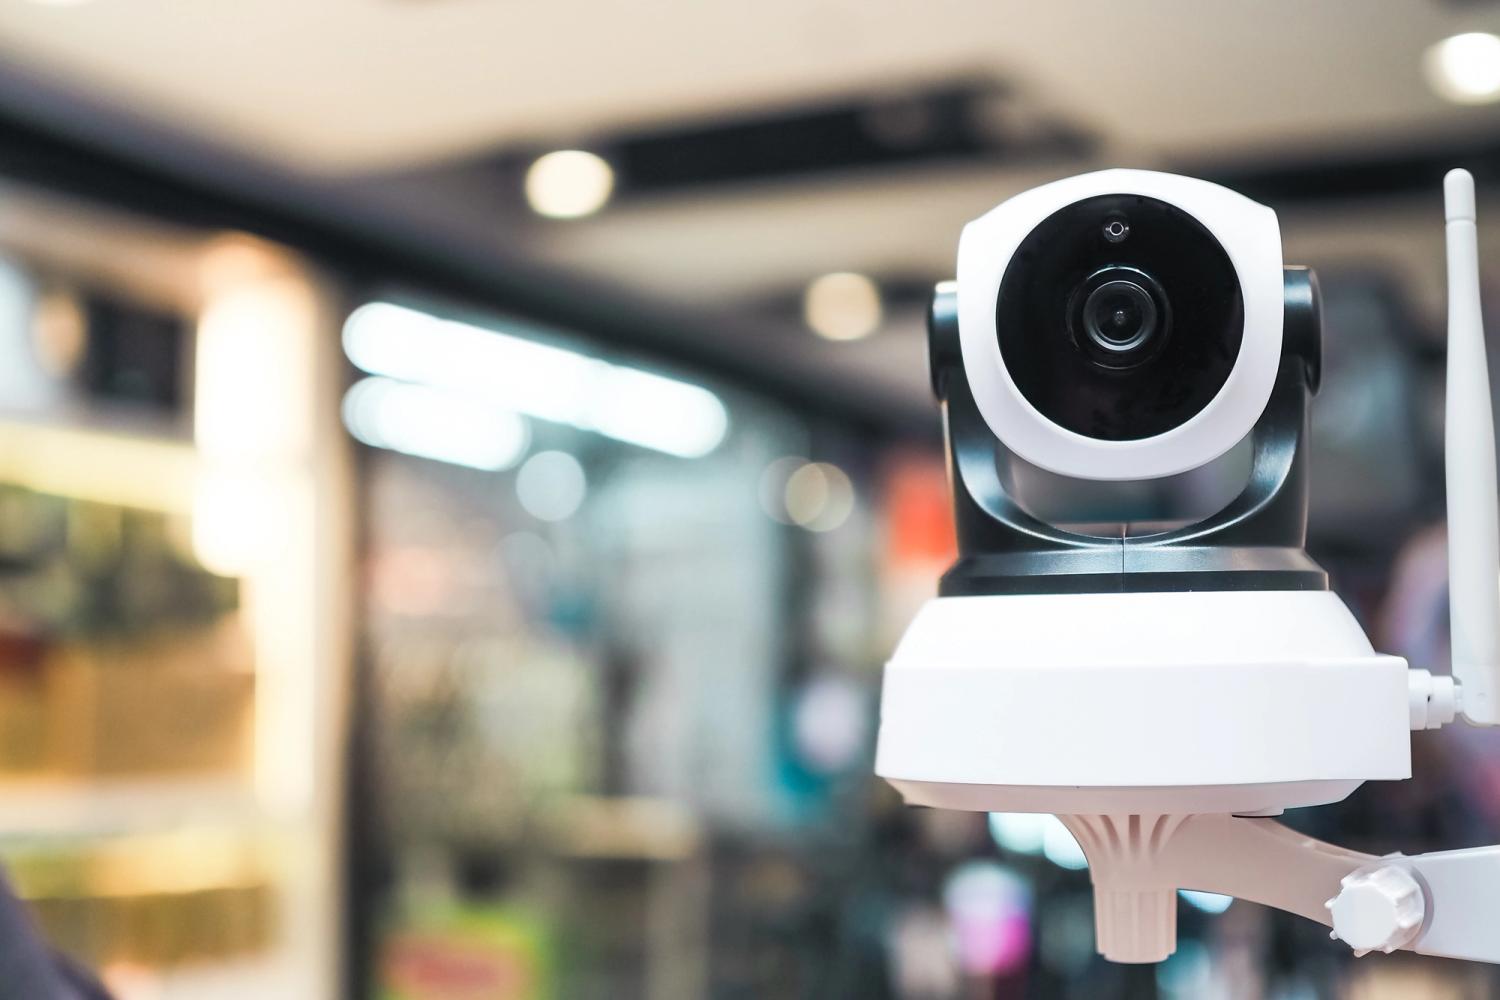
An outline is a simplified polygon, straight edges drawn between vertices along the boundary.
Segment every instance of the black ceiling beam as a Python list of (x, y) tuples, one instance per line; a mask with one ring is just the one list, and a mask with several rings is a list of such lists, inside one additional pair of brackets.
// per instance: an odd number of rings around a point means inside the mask
[(1422, 196), (1441, 203), (1443, 175), (1451, 168), (1462, 167), (1470, 170), (1480, 188), (1500, 189), (1500, 128), (1483, 132), (1436, 137), (1419, 146), (1407, 140), (1395, 145), (1322, 152), (1281, 153), (1252, 160), (1184, 162), (1169, 167), (1175, 172), (1208, 179), (1275, 207), (1292, 207), (1303, 203)]
[[(796, 182), (824, 176), (989, 160), (1006, 166), (1075, 161), (1094, 153), (1098, 139), (1080, 126), (1056, 114), (1030, 107), (1027, 98), (997, 77), (962, 75), (941, 82), (910, 84), (704, 118), (644, 126), (580, 137), (582, 146), (607, 158), (615, 172), (618, 199), (739, 185)], [(494, 155), (462, 158), (433, 169), (488, 175), (518, 194), (524, 172), (534, 158), (552, 147), (533, 142), (511, 144)]]

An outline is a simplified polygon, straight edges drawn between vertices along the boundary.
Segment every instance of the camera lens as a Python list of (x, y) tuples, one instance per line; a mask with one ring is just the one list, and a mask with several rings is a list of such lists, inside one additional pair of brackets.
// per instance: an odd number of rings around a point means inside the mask
[(1117, 264), (1104, 267), (1087, 276), (1073, 291), (1068, 304), (1068, 321), (1073, 342), (1096, 368), (1116, 371), (1136, 368), (1157, 354), (1169, 338), (1172, 322), (1170, 305), (1158, 281), (1150, 274), (1138, 268)]
[(1083, 323), (1085, 331), (1094, 344), (1111, 353), (1124, 354), (1135, 350), (1145, 344), (1154, 334), (1157, 327), (1158, 310), (1150, 293), (1137, 282), (1126, 279), (1106, 281), (1088, 294), (1083, 306)]

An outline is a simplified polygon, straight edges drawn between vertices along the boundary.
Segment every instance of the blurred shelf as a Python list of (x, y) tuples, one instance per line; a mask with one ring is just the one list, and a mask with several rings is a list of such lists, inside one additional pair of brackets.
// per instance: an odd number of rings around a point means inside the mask
[(49, 835), (96, 836), (164, 831), (180, 827), (199, 826), (223, 827), (255, 824), (265, 815), (249, 781), (239, 776), (211, 775), (183, 777), (112, 778), (93, 781), (66, 781), (54, 779), (22, 779), (0, 780), (0, 838), (40, 837)]
[(264, 1000), (268, 997), (292, 997), (301, 995), (300, 988), (306, 977), (300, 978), (292, 957), (282, 952), (272, 952), (260, 957), (233, 960), (220, 963), (198, 963), (164, 970), (133, 968), (106, 968), (100, 971), (108, 986), (121, 998), (148, 997), (152, 1000), (202, 1000), (211, 996), (215, 1000)]
[(0, 480), (45, 493), (83, 500), (174, 513), (191, 512), (199, 459), (192, 443), (159, 435), (127, 434), (84, 424), (72, 425), (62, 422), (36, 423), (0, 418)]
[(661, 798), (570, 795), (553, 802), (542, 818), (546, 843), (551, 851), (562, 857), (599, 860), (676, 861), (688, 858), (700, 849), (704, 836), (699, 820), (680, 802)]

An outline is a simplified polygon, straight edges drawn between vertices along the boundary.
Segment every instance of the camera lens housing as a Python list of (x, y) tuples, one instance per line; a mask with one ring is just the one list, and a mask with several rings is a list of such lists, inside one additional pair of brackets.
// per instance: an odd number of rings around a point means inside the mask
[(966, 226), (959, 246), (955, 310), (961, 368), (979, 413), (1001, 445), (1026, 462), (1063, 476), (1099, 480), (1137, 480), (1169, 476), (1205, 465), (1227, 452), (1253, 428), (1268, 404), (1281, 362), (1285, 303), (1279, 226), (1274, 211), (1226, 188), (1205, 181), (1153, 171), (1113, 169), (1067, 178), (1015, 195)]

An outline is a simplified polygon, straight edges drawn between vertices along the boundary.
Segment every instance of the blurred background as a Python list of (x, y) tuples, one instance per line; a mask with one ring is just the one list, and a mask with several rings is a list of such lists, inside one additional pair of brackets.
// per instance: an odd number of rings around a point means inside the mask
[[(1495, 0), (984, 2), (452, 0), (0, 0), (0, 859), (49, 941), (99, 971), (120, 1000), (277, 997), (460, 1000), (747, 998), (1480, 998), (1500, 995), (1491, 970), (1400, 955), (1354, 960), (1319, 927), (1223, 897), (1183, 894), (1179, 952), (1161, 967), (1113, 967), (1094, 957), (1088, 876), (1078, 846), (1051, 818), (907, 810), (871, 773), (880, 663), (953, 554), (937, 412), (928, 395), (922, 313), (933, 282), (950, 277), (960, 226), (1020, 189), (1104, 165), (1168, 169), (1228, 184), (1279, 211), (1288, 261), (1318, 268), (1327, 300), (1325, 377), (1315, 409), (1311, 548), (1383, 649), (1442, 670), (1447, 630), (1441, 451), (1443, 292), (1441, 174), (1462, 164), (1478, 178), (1490, 308), (1500, 309), (1500, 7)], [(1480, 845), (1500, 840), (1500, 743), (1459, 729), (1414, 739), (1415, 778), (1287, 819), (1304, 830), (1374, 853)]]

